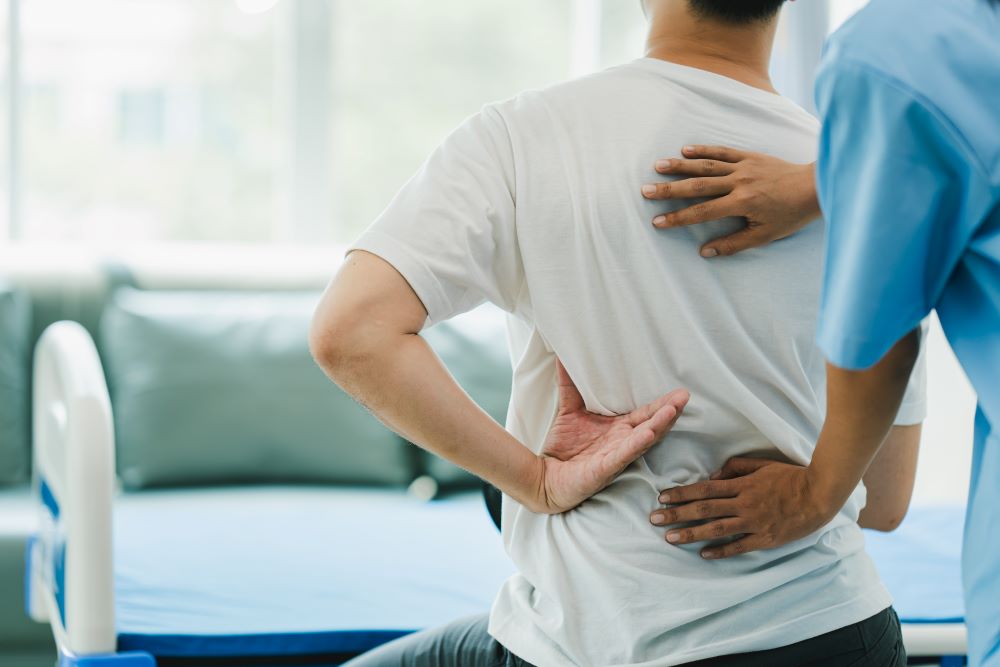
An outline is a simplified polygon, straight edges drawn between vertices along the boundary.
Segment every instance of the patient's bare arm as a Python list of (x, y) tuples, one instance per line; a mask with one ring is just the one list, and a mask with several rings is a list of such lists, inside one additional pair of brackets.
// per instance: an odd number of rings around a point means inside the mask
[(629, 465), (667, 434), (689, 398), (686, 391), (676, 390), (626, 415), (608, 417), (588, 412), (568, 373), (558, 365), (559, 405), (541, 456), (532, 452), (484, 412), (463, 391), (419, 333), (428, 315), (423, 305), (406, 280), (391, 265), (373, 254), (357, 251), (352, 253), (325, 293), (314, 318), (310, 338), (311, 351), (328, 376), (399, 434), (485, 479), (528, 508), (536, 512), (555, 513), (569, 510), (604, 488)]
[(908, 511), (914, 486), (921, 433), (921, 424), (909, 426), (895, 426), (890, 432), (863, 478), (867, 493), (867, 503), (860, 516), (859, 523), (862, 527), (883, 531), (891, 531), (898, 527)]
[(715, 146), (690, 146), (683, 148), (683, 159), (663, 159), (656, 162), (656, 171), (662, 175), (691, 177), (686, 179), (647, 184), (642, 188), (643, 196), (652, 200), (681, 200), (710, 197), (714, 199), (655, 217), (653, 221), (654, 227), (668, 228), (702, 223), (726, 217), (743, 217), (746, 221), (746, 227), (732, 234), (709, 241), (701, 249), (701, 256), (710, 257), (731, 255), (790, 236), (821, 216), (814, 181), (815, 164), (794, 164), (765, 154)]

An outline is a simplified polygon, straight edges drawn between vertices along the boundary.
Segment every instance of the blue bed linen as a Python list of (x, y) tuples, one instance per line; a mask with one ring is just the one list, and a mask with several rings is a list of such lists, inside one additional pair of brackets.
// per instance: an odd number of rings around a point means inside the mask
[[(116, 590), (120, 650), (144, 650), (158, 656), (190, 657), (235, 656), (274, 656), (360, 652), (412, 631), (488, 610), (499, 585), (514, 571), (477, 492), (427, 504), (395, 491), (294, 488), (242, 489), (152, 492), (127, 495), (117, 503), (115, 520)], [(867, 547), (895, 601), (901, 619), (908, 623), (954, 623), (964, 618), (959, 569), (963, 508), (914, 508), (896, 533), (866, 533)]]
[(143, 650), (162, 657), (271, 656), (362, 651), (409, 632), (488, 610), (498, 587), (514, 571), (477, 492), (430, 503), (418, 501), (401, 492), (315, 488), (244, 488), (128, 494), (118, 502), (115, 513), (116, 602), (119, 651)]
[(866, 549), (875, 561), (881, 577), (894, 599), (894, 605), (903, 623), (960, 623), (964, 621), (964, 608), (960, 567), (963, 529), (965, 513), (964, 506), (949, 507), (914, 507), (897, 530), (891, 533), (866, 532)]

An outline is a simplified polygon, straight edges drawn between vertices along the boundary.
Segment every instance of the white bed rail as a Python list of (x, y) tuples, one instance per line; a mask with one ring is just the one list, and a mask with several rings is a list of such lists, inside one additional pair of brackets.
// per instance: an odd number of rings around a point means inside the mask
[(31, 551), (29, 611), (34, 620), (50, 623), (61, 652), (80, 656), (115, 653), (116, 645), (114, 609), (112, 545), (112, 504), (115, 480), (114, 436), (110, 400), (100, 360), (90, 335), (78, 323), (65, 321), (52, 324), (41, 336), (35, 352), (34, 377), (34, 447), (33, 488), (40, 505), (40, 529)]

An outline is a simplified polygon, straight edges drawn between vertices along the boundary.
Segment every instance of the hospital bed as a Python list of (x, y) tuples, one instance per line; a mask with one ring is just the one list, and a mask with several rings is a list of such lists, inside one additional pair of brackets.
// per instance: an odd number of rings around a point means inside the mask
[[(513, 571), (477, 494), (464, 494), (445, 501), (422, 502), (401, 491), (296, 487), (240, 488), (147, 492), (116, 497), (114, 432), (108, 391), (94, 344), (82, 326), (64, 321), (47, 329), (36, 350), (34, 417), (35, 436), (33, 486), (41, 516), (39, 532), (28, 548), (27, 601), (30, 617), (51, 625), (58, 646), (60, 667), (147, 667), (178, 664), (331, 665), (406, 633), (487, 609), (499, 585)], [(916, 510), (895, 535), (869, 537), (870, 548), (897, 602), (911, 655), (932, 657), (944, 665), (961, 665), (965, 647), (958, 574), (961, 516), (958, 509)]]

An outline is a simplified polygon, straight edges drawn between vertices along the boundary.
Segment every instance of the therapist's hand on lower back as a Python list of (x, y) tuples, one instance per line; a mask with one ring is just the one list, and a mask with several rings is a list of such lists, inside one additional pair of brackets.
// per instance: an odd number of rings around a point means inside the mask
[(703, 549), (701, 555), (706, 558), (728, 557), (763, 548), (771, 548), (802, 538), (819, 529), (833, 518), (839, 508), (831, 505), (821, 491), (808, 467), (761, 459), (737, 458), (726, 463), (725, 467), (710, 480), (664, 491), (659, 498), (660, 503), (673, 506), (651, 513), (651, 523), (662, 526), (698, 521), (710, 521), (698, 526), (671, 529), (666, 535), (667, 541), (676, 544), (710, 541), (735, 536), (741, 537), (728, 544)]
[(845, 504), (876, 457), (898, 411), (920, 346), (919, 328), (905, 336), (873, 367), (863, 370), (845, 370), (827, 363), (827, 416), (808, 467), (757, 459), (733, 459), (707, 481), (664, 490), (658, 499), (665, 505), (682, 505), (653, 511), (649, 519), (654, 525), (663, 526), (692, 521), (703, 521), (703, 525), (667, 531), (667, 541), (675, 544), (732, 539), (725, 543), (711, 544), (700, 551), (703, 558), (729, 558), (755, 550), (775, 548), (809, 535), (832, 520)]
[(702, 246), (700, 252), (703, 257), (728, 256), (790, 236), (821, 216), (814, 181), (814, 164), (793, 164), (765, 154), (715, 146), (687, 146), (682, 150), (683, 158), (657, 160), (655, 169), (661, 175), (690, 177), (685, 179), (646, 184), (642, 188), (643, 197), (653, 200), (683, 200), (708, 197), (712, 199), (678, 210), (657, 215), (653, 221), (654, 226), (665, 229), (708, 222), (726, 217), (743, 217), (746, 221), (746, 227), (730, 235), (714, 239)]

